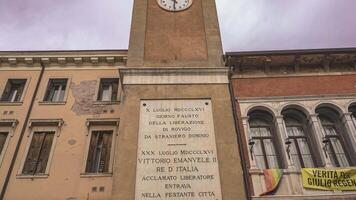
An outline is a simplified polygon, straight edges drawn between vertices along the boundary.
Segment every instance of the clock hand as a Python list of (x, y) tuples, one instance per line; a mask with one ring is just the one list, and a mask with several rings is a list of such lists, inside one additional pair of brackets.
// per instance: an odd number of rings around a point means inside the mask
[(173, 5), (174, 10), (176, 10), (176, 5), (177, 1), (175, 0), (173, 0), (174, 4)]

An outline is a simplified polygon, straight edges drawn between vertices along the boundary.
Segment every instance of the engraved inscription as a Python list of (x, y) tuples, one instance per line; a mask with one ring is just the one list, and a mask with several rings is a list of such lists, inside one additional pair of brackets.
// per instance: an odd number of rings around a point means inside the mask
[(210, 200), (221, 200), (221, 190), (216, 147), (211, 104), (211, 100), (147, 100), (141, 101), (140, 110), (140, 122), (137, 161), (135, 200), (160, 199), (175, 200), (179, 199)]

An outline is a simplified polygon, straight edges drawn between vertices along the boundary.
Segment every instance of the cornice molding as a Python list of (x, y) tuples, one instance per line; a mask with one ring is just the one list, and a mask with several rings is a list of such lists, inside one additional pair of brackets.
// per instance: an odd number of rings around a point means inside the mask
[(276, 102), (295, 101), (314, 101), (325, 100), (346, 99), (354, 99), (356, 98), (356, 94), (330, 94), (328, 95), (316, 95), (296, 96), (289, 96), (269, 97), (240, 97), (238, 98), (238, 102), (243, 103), (252, 103), (271, 102)]
[(95, 65), (101, 63), (113, 64), (117, 63), (121, 63), (126, 66), (127, 56), (127, 50), (119, 50), (117, 51), (57, 51), (59, 52), (52, 51), (30, 52), (0, 52), (0, 65), (8, 65), (12, 66), (17, 65), (30, 65), (41, 63), (49, 65), (53, 64), (56, 65), (68, 65), (66, 64), (79, 65), (85, 63)]
[(253, 52), (229, 52), (224, 56), (225, 60), (225, 65), (230, 67), (232, 69), (234, 76), (248, 76), (252, 77), (275, 76), (277, 75), (282, 76), (288, 76), (304, 74), (314, 74), (343, 73), (356, 73), (356, 48), (352, 49), (333, 49), (319, 50), (277, 51)]
[(226, 84), (230, 81), (228, 80), (229, 70), (226, 68), (174, 68), (171, 67), (167, 68), (120, 68), (119, 70), (124, 84), (130, 85), (137, 84)]

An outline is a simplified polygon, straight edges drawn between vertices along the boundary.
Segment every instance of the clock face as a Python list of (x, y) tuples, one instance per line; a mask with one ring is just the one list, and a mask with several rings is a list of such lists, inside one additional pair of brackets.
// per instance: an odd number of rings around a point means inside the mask
[(187, 9), (192, 5), (193, 1), (194, 0), (157, 0), (157, 2), (161, 8), (165, 9), (166, 10), (175, 12), (176, 11), (181, 11)]

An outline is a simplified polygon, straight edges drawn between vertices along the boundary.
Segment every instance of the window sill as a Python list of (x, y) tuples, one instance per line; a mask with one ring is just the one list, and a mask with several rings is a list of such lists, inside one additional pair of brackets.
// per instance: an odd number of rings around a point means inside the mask
[(54, 102), (41, 101), (40, 103), (39, 101), (39, 105), (65, 105), (66, 103), (66, 101)]
[(1, 103), (0, 101), (0, 106), (4, 105), (5, 106), (20, 106), (24, 103), (22, 102), (10, 102), (2, 101)]
[(81, 173), (80, 176), (82, 178), (93, 178), (108, 177), (112, 177), (112, 173)]
[[(284, 174), (295, 174), (300, 175), (301, 173), (301, 169), (282, 169)], [(263, 174), (263, 169), (249, 169), (249, 174), (252, 175), (263, 175), (264, 173)]]
[(49, 177), (49, 174), (41, 174), (29, 175), (23, 174), (20, 174), (16, 175), (16, 178), (19, 179), (44, 179)]
[(94, 101), (94, 103), (92, 104), (97, 105), (113, 105), (120, 104), (120, 101)]

